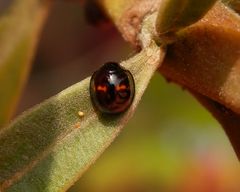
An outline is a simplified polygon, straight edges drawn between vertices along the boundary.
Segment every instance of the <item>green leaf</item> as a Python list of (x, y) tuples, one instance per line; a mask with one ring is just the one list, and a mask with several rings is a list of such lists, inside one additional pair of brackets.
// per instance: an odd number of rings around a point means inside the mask
[[(43, 191), (45, 192), (64, 191), (77, 180), (111, 143), (119, 133), (122, 128), (131, 117), (150, 79), (162, 61), (164, 56), (164, 49), (158, 47), (153, 41), (145, 49), (135, 56), (120, 64), (131, 71), (135, 80), (136, 90), (136, 94), (132, 105), (126, 113), (116, 116), (105, 116), (100, 114), (93, 109), (89, 94), (89, 85), (90, 77), (76, 84), (25, 113), (16, 120), (8, 127), (1, 130), (0, 135), (0, 191), (14, 191), (19, 192), (24, 191)], [(85, 113), (84, 118), (78, 115), (79, 110)]]
[(207, 12), (215, 3), (218, 0), (162, 0), (160, 6), (156, 25), (156, 29), (159, 35), (164, 34), (170, 32), (174, 32), (180, 29), (188, 26), (194, 23), (203, 17)]
[(42, 1), (38, 0), (12, 0), (2, 5), (5, 9), (4, 10), (0, 9), (0, 55), (0, 101), (0, 127), (2, 127), (11, 117), (13, 113), (20, 95), (22, 89), (25, 81), (30, 69), (30, 65), (35, 49), (39, 33), (44, 19), (45, 19), (47, 11), (47, 4)]

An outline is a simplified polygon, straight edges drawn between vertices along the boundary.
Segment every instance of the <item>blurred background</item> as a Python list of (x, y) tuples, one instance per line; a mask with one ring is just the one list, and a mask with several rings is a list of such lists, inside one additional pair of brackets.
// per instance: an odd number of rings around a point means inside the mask
[[(140, 104), (136, 113), (117, 139), (111, 146), (68, 192), (159, 192), (240, 192), (240, 168), (239, 163), (228, 140), (221, 127), (203, 107), (186, 91), (173, 84), (168, 83), (160, 74), (156, 74), (152, 80)], [(78, 2), (56, 2), (43, 31), (30, 78), (24, 92), (16, 115), (73, 84), (92, 74), (99, 66), (108, 61), (119, 61), (124, 60), (135, 53), (128, 44), (124, 42), (119, 33), (111, 26), (105, 25), (99, 28), (93, 27), (86, 23), (83, 9)]]

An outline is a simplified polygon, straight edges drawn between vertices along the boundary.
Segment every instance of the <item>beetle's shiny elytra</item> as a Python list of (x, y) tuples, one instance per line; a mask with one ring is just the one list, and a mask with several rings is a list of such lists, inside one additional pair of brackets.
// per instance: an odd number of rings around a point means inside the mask
[(133, 77), (129, 71), (121, 67), (118, 63), (113, 62), (109, 62), (104, 64), (101, 68), (92, 75), (90, 83), (90, 94), (92, 102), (96, 109), (100, 111), (101, 113), (116, 114), (123, 112), (128, 109), (132, 102), (134, 98), (135, 92), (135, 86)]

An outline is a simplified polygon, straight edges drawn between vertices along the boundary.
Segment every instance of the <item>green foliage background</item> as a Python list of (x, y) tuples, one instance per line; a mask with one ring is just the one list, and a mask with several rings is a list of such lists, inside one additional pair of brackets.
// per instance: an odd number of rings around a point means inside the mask
[(232, 191), (240, 191), (240, 186), (238, 179), (240, 176), (239, 163), (225, 134), (220, 126), (202, 106), (187, 92), (172, 84), (167, 83), (159, 74), (156, 74), (147, 91), (134, 117), (114, 144), (110, 148), (70, 191), (72, 192), (83, 191), (91, 192), (120, 191), (167, 191), (186, 192), (195, 191), (197, 187), (199, 191), (215, 191), (219, 192)]
[[(196, 187), (200, 191), (215, 191), (219, 192), (232, 191), (240, 191), (239, 179), (240, 175), (239, 163), (225, 134), (220, 126), (203, 107), (198, 104), (188, 92), (174, 85), (169, 83), (157, 73), (151, 83), (134, 117), (119, 137), (97, 162), (81, 179), (78, 183), (69, 190), (70, 192), (81, 191), (87, 192), (128, 191), (182, 191), (187, 192), (195, 191)], [(53, 95), (90, 74), (105, 61), (114, 60), (119, 61), (133, 54), (115, 30), (109, 27), (98, 29), (91, 27), (84, 22), (83, 12), (79, 4), (63, 2), (57, 2), (54, 6), (43, 33), (34, 64), (33, 71), (18, 109), (18, 114), (33, 105)]]
[[(166, 81), (161, 75), (156, 73), (145, 94), (136, 113), (117, 139), (103, 155), (69, 191), (74, 192), (82, 191), (86, 192), (135, 191), (161, 191), (192, 192), (197, 188), (201, 191), (215, 191), (220, 192), (240, 190), (239, 178), (240, 174), (239, 163), (227, 138), (221, 127), (205, 109), (185, 90)], [(81, 7), (74, 3), (58, 2), (54, 6), (43, 33), (31, 77), (20, 105), (19, 112), (54, 94), (89, 75), (103, 63), (110, 60), (119, 61), (133, 55), (132, 50), (122, 39), (115, 30), (108, 26), (101, 28), (95, 28), (86, 24)]]

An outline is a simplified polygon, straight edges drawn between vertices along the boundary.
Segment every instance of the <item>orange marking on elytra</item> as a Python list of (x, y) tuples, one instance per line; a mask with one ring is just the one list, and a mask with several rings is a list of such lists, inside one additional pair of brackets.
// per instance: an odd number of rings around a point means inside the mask
[(126, 85), (118, 85), (120, 86), (116, 86), (116, 90), (118, 91), (125, 90), (127, 89)]
[(106, 92), (107, 91), (107, 87), (106, 86), (102, 86), (100, 85), (98, 86), (97, 87), (97, 91), (101, 91)]

